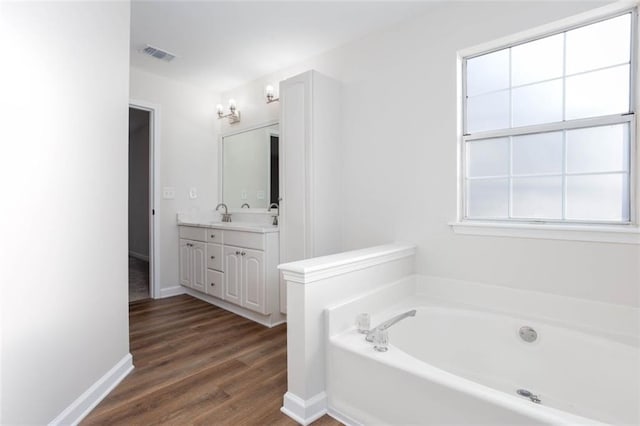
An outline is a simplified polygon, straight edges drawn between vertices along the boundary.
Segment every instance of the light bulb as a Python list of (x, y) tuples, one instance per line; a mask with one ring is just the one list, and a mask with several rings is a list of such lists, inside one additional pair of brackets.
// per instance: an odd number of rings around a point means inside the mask
[(235, 110), (236, 105), (236, 101), (233, 99), (229, 99), (229, 106), (230, 108), (234, 108)]
[(274, 94), (274, 87), (271, 85), (267, 85), (265, 89), (266, 95), (269, 96), (273, 96)]

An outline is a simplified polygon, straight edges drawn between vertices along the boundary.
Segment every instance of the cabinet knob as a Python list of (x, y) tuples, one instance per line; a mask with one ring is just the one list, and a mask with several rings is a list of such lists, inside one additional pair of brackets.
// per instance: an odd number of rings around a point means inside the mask
[(211, 286), (215, 286), (215, 283), (211, 283)]
[(241, 254), (240, 251), (236, 251), (235, 254), (237, 255)]
[(211, 256), (211, 259), (215, 259), (215, 256)]
[(247, 255), (245, 254), (247, 253), (243, 251), (241, 254), (243, 256)]
[(211, 238), (215, 238), (215, 234), (211, 234)]

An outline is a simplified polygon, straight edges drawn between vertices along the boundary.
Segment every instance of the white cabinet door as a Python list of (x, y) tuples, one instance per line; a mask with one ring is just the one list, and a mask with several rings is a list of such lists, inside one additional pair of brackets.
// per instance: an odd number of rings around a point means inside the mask
[(244, 307), (261, 313), (266, 314), (265, 293), (266, 286), (265, 279), (265, 259), (264, 252), (250, 249), (242, 249), (242, 298)]
[(223, 250), (225, 278), (224, 295), (225, 300), (238, 305), (242, 305), (241, 265), (241, 255), (242, 249), (229, 246), (225, 246)]
[(184, 239), (179, 239), (179, 270), (180, 284), (184, 286), (191, 287), (191, 273), (192, 269), (191, 264), (191, 246), (192, 242)]
[(191, 251), (192, 273), (192, 277), (191, 284), (193, 289), (203, 292), (206, 292), (206, 271), (207, 267), (206, 260), (205, 243), (192, 241)]

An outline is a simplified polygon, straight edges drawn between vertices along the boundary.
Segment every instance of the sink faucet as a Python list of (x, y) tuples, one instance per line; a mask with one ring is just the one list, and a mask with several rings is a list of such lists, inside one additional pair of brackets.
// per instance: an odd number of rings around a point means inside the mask
[(250, 205), (247, 203), (243, 203), (241, 206), (241, 208), (245, 208), (243, 207), (247, 206), (245, 207), (250, 209)]
[(224, 207), (224, 213), (222, 213), (222, 222), (231, 222), (231, 214), (228, 213), (228, 209), (227, 205), (223, 203), (219, 203), (216, 207), (215, 209), (217, 212), (220, 207)]
[(272, 224), (274, 225), (278, 225), (279, 207), (280, 206), (276, 203), (271, 203), (268, 208), (269, 213), (274, 205), (277, 210), (278, 208), (278, 213), (277, 213), (274, 215), (272, 215), (273, 220)]
[(412, 317), (416, 315), (416, 310), (411, 310), (404, 313), (398, 315), (382, 323), (376, 327), (372, 329), (367, 333), (366, 340), (369, 342), (373, 342), (375, 333), (379, 331), (383, 331), (387, 329), (398, 322), (408, 317)]

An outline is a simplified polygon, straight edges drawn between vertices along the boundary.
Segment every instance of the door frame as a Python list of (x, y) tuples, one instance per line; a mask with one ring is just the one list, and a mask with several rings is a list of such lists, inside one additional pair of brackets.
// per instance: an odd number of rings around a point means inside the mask
[(161, 297), (160, 290), (160, 251), (159, 224), (160, 208), (159, 210), (160, 190), (160, 117), (160, 105), (141, 100), (129, 99), (129, 108), (132, 108), (149, 112), (149, 195), (149, 276), (149, 296), (153, 299), (157, 299)]

